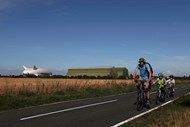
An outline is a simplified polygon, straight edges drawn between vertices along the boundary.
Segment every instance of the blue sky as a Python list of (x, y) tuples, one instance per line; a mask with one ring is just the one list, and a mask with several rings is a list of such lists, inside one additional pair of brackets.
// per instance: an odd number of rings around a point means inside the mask
[(190, 45), (190, 0), (39, 0), (0, 0), (0, 70), (0, 74), (13, 74), (22, 72), (22, 65), (31, 66), (35, 65), (38, 66), (52, 69), (55, 73), (64, 74), (66, 69), (72, 67), (117, 66), (128, 67), (131, 73), (136, 66), (137, 62), (140, 57), (145, 57), (152, 65), (156, 73), (161, 72), (167, 75), (171, 74), (178, 75), (190, 75), (190, 70), (189, 66), (190, 60), (190, 53), (189, 49)]

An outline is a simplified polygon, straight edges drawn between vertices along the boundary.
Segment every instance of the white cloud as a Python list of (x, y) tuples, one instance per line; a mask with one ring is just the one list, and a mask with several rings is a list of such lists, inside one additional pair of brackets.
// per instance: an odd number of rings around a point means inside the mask
[(190, 60), (190, 56), (184, 55), (178, 55), (172, 56), (164, 55), (159, 56), (161, 57), (161, 59), (169, 61), (175, 61), (176, 59), (176, 61), (180, 60), (181, 61), (185, 61)]
[(3, 75), (21, 75), (22, 74), (22, 70), (18, 69), (0, 69), (0, 74)]
[(190, 60), (190, 57), (188, 56), (173, 56), (172, 59), (175, 60), (179, 60), (183, 61)]
[[(0, 15), (4, 15), (15, 12), (15, 10), (20, 9), (32, 8), (38, 6), (51, 6), (57, 3), (57, 0), (0, 0)], [(62, 14), (69, 15), (69, 13), (67, 13), (65, 12), (65, 13)]]
[(18, 45), (7, 45), (8, 48), (17, 48), (30, 49), (41, 49), (39, 50), (43, 49), (46, 49), (45, 46), (41, 47), (42, 46), (32, 46)]
[(10, 0), (0, 0), (0, 13), (1, 15), (6, 12), (8, 11), (9, 12), (13, 7), (14, 9), (15, 5), (14, 1)]
[(24, 0), (0, 0), (0, 9), (1, 13), (3, 11), (8, 11), (16, 7), (17, 7), (22, 4), (26, 3), (26, 1)]
[(149, 51), (142, 51), (142, 54), (147, 55), (154, 55), (154, 53)]
[(69, 16), (73, 14), (70, 12), (65, 12), (67, 11), (63, 12), (65, 11), (61, 12), (60, 12), (55, 15), (62, 17), (60, 16)]
[(51, 70), (54, 76), (55, 75), (66, 75), (67, 73), (67, 69), (51, 69)]
[(63, 6), (50, 11), (51, 12), (55, 13), (56, 16), (61, 16), (59, 17), (64, 16), (69, 16), (73, 14), (71, 11), (70, 12), (68, 7), (63, 5)]
[(186, 55), (179, 55), (171, 56), (167, 55), (163, 55), (159, 57), (158, 56), (158, 60), (152, 62), (155, 64), (153, 64), (155, 68), (155, 74), (159, 74), (157, 73), (161, 72), (168, 76), (169, 75), (171, 74), (179, 76), (190, 75), (190, 70), (189, 66), (190, 60), (190, 56)]

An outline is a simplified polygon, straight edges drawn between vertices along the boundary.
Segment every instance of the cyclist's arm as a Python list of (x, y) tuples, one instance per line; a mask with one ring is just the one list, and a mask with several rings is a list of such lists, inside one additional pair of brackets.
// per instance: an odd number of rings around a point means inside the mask
[(176, 84), (175, 80), (174, 79), (173, 81), (174, 87)]
[(137, 75), (138, 71), (136, 68), (133, 74), (133, 79), (135, 79)]
[(134, 72), (133, 75), (133, 79), (135, 79), (137, 75), (139, 68), (138, 64), (137, 67), (136, 67)]
[(165, 78), (164, 80), (164, 86), (168, 85), (167, 84), (167, 80)]
[(151, 70), (148, 70), (149, 75), (148, 82), (150, 82), (152, 77), (152, 75)]
[(158, 84), (158, 80), (156, 80), (152, 83), (154, 84)]

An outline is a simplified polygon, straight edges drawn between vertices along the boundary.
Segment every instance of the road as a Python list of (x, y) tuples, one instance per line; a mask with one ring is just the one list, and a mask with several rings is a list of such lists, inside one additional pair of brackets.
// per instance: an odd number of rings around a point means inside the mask
[[(82, 100), (65, 102), (58, 103), (46, 105), (27, 108), (22, 109), (3, 112), (0, 113), (0, 127), (110, 127), (120, 122), (130, 118), (148, 110), (144, 109), (140, 112), (136, 111), (136, 105), (134, 105), (136, 98), (136, 94), (134, 91), (133, 93), (117, 95), (113, 96)], [(179, 87), (176, 91), (176, 98), (190, 92), (190, 85), (185, 87)], [(155, 98), (155, 92), (152, 92), (152, 98)], [(154, 103), (152, 103), (152, 108), (158, 106)], [(173, 98), (171, 98), (166, 100), (168, 101)], [(154, 102), (154, 100), (151, 101)]]

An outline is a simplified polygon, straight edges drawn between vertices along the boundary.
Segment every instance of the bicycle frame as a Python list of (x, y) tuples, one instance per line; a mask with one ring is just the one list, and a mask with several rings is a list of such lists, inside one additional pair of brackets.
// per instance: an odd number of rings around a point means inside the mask
[(157, 90), (156, 99), (156, 104), (159, 104), (161, 102), (165, 102), (165, 98), (166, 94), (165, 88)]
[(173, 87), (169, 87), (167, 93), (167, 97), (174, 97), (174, 94)]
[(145, 107), (146, 103), (146, 93), (144, 87), (144, 82), (142, 81), (141, 80), (138, 87), (137, 96), (137, 110), (140, 111)]

